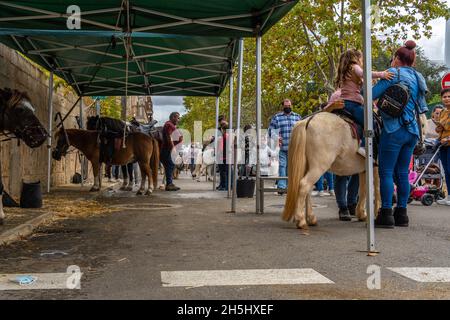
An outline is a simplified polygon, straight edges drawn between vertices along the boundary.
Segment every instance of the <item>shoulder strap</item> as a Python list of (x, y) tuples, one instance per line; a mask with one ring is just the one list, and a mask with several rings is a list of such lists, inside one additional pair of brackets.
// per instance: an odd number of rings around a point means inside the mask
[[(414, 97), (411, 97), (414, 103), (415, 111), (417, 122), (419, 133), (420, 141), (423, 141), (422, 129), (422, 125), (420, 117), (420, 113), (417, 100), (418, 99), (414, 99)], [(419, 87), (419, 81), (416, 70), (413, 69), (417, 84)], [(420, 93), (420, 89), (419, 89), (417, 94), (417, 98)]]

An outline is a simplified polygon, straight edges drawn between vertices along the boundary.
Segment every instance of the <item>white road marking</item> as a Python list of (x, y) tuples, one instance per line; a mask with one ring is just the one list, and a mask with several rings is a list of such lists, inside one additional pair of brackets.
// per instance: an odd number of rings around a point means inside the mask
[(284, 285), (307, 284), (333, 284), (335, 283), (314, 270), (306, 268), (307, 269), (264, 269), (242, 270), (214, 270), (192, 271), (161, 271), (161, 279), (163, 287), (189, 287), (212, 286), (263, 285)]
[(446, 267), (447, 268), (442, 268), (437, 267), (433, 268), (432, 267), (428, 268), (423, 267), (406, 267), (404, 268), (388, 268), (388, 269), (401, 275), (408, 278), (418, 282), (436, 282), (440, 283), (445, 282), (450, 282), (450, 268)]
[[(72, 281), (70, 274), (66, 273), (30, 273), (28, 274), (0, 274), (0, 291), (11, 290), (40, 290), (63, 289), (80, 289), (78, 278), (78, 285), (71, 288), (68, 282)], [(12, 281), (18, 276), (32, 276), (36, 278), (36, 281), (30, 284), (25, 284), (21, 285)], [(80, 272), (79, 277), (81, 278), (82, 274)]]

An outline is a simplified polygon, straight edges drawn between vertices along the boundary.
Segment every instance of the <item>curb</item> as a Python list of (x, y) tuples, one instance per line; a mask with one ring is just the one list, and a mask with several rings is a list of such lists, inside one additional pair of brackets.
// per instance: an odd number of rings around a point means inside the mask
[(31, 220), (12, 229), (6, 231), (0, 234), (0, 245), (6, 245), (16, 241), (24, 237), (26, 237), (33, 233), (34, 230), (39, 226), (52, 220), (55, 213), (49, 212), (50, 213), (45, 213)]
[[(47, 212), (40, 215), (12, 229), (4, 231), (3, 233), (0, 233), (0, 245), (7, 245), (30, 235), (34, 232), (33, 231), (43, 224), (50, 222), (54, 218), (55, 213), (51, 212)], [(96, 195), (92, 197), (85, 197), (88, 199), (96, 199), (105, 195), (113, 188), (117, 187), (121, 183), (116, 183), (109, 187), (104, 189)]]

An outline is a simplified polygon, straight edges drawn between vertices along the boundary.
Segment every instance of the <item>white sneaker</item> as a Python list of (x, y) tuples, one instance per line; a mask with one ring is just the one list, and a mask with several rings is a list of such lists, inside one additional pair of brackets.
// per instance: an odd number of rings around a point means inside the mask
[(334, 198), (335, 194), (334, 190), (330, 190), (329, 192), (330, 196), (333, 196)]
[(450, 197), (446, 197), (448, 198), (446, 199), (437, 200), (436, 202), (441, 205), (445, 205), (450, 206)]
[(311, 197), (312, 195), (314, 197), (319, 195), (319, 192), (317, 191), (312, 191), (311, 193)]
[(319, 197), (330, 196), (330, 193), (324, 191), (320, 191), (319, 193)]

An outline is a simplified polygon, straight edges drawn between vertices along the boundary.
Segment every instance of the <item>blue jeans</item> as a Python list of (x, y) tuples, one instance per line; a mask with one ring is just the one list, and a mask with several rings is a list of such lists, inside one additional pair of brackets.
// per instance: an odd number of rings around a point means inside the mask
[(388, 133), (384, 130), (381, 132), (379, 148), (379, 164), (380, 190), (382, 202), (382, 208), (387, 209), (391, 209), (394, 190), (394, 174), (397, 187), (397, 207), (406, 209), (410, 191), (410, 186), (408, 176), (409, 166), (415, 145), (417, 144), (418, 137), (410, 133), (403, 126), (400, 129), (392, 133)]
[(361, 137), (361, 147), (365, 147), (365, 142), (364, 138), (362, 134), (364, 129), (364, 110), (362, 105), (356, 102), (355, 102), (348, 100), (344, 100), (344, 110), (345, 110), (350, 113), (358, 125), (360, 126), (361, 130), (359, 134)]
[(315, 185), (318, 192), (319, 191), (323, 191), (324, 189), (323, 183), (324, 179), (327, 181), (328, 189), (330, 191), (334, 190), (333, 178), (333, 174), (330, 172), (326, 172), (317, 182)]
[[(280, 151), (279, 154), (279, 176), (281, 177), (285, 177), (287, 176), (288, 162), (288, 151)], [(277, 183), (277, 187), (280, 189), (285, 189), (287, 188), (287, 184), (286, 180), (278, 180)]]
[(447, 187), (448, 194), (450, 195), (450, 146), (444, 146), (446, 147), (441, 147), (440, 154), (440, 158), (444, 169), (445, 179)]
[(173, 183), (173, 173), (175, 166), (175, 165), (172, 160), (171, 155), (171, 150), (167, 149), (162, 149), (161, 154), (161, 161), (163, 165), (165, 170), (166, 184), (167, 185), (169, 185)]
[(350, 113), (359, 125), (363, 128), (364, 126), (364, 110), (362, 105), (356, 102), (348, 100), (344, 100), (344, 110)]
[(335, 183), (334, 188), (335, 186), (335, 190), (336, 200), (337, 204), (340, 209), (344, 209), (352, 205), (356, 205), (358, 200), (359, 179), (359, 175), (357, 174), (351, 176), (336, 176)]

